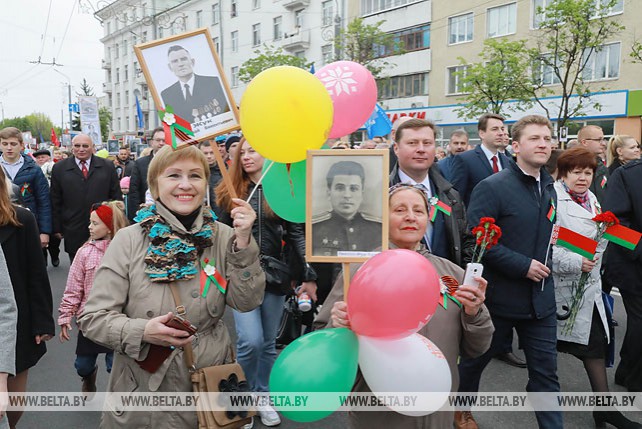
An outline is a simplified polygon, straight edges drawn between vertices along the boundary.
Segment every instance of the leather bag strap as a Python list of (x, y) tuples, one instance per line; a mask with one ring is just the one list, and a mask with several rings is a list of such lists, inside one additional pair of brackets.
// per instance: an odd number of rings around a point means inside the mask
[[(183, 317), (186, 313), (185, 307), (182, 305), (179, 293), (177, 288), (174, 282), (169, 284), (172, 295), (176, 306), (176, 310), (177, 314)], [(192, 346), (191, 343), (183, 346), (184, 354), (184, 360), (187, 367), (190, 372), (195, 372), (195, 366)]]

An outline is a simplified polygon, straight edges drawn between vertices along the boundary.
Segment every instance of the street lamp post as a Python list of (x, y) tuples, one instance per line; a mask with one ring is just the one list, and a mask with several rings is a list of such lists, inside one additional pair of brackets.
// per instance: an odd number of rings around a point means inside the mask
[(55, 68), (52, 69), (67, 79), (68, 93), (68, 100), (69, 120), (69, 130), (73, 129), (72, 128), (72, 113), (70, 108), (71, 104), (71, 86), (69, 77)]

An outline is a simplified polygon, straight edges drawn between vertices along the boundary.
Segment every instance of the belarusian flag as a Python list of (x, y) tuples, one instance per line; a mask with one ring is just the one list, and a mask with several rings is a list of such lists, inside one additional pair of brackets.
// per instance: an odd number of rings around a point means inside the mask
[(551, 243), (567, 249), (573, 252), (585, 257), (591, 261), (594, 257), (598, 243), (598, 242), (559, 225), (555, 225), (553, 231)]
[(614, 243), (624, 247), (630, 250), (634, 250), (640, 240), (642, 234), (636, 231), (618, 224), (607, 228), (603, 236), (606, 239)]

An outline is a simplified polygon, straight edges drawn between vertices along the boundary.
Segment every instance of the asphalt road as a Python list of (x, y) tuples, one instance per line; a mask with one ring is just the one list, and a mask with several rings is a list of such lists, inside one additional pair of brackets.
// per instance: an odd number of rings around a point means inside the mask
[[(49, 351), (34, 368), (30, 369), (28, 389), (32, 391), (48, 391), (71, 392), (80, 391), (81, 382), (74, 369), (75, 340), (63, 344), (56, 338), (48, 343)], [(19, 429), (41, 429), (98, 428), (100, 416), (97, 412), (31, 412), (25, 414), (18, 425)], [(482, 391), (492, 392), (524, 392), (527, 381), (527, 370), (512, 367), (494, 359), (484, 373), (481, 384)], [(484, 429), (518, 428), (523, 429), (537, 428), (533, 412), (482, 412), (474, 414), (480, 427)], [(580, 361), (569, 355), (560, 354), (558, 360), (558, 373), (563, 391), (590, 392), (590, 384)], [(65, 285), (69, 264), (67, 256), (63, 253), (61, 257), (61, 264), (58, 268), (49, 267), (49, 274), (53, 292), (54, 308), (56, 313)], [(337, 412), (321, 421), (303, 424), (283, 419), (282, 423), (279, 427), (284, 429), (303, 428), (318, 429), (347, 427), (346, 414)], [(590, 412), (569, 412), (564, 415), (565, 428), (594, 428)], [(616, 296), (615, 316), (621, 326), (616, 327), (617, 352), (619, 350), (626, 320), (621, 298)], [(107, 377), (103, 360), (99, 362), (98, 389), (104, 391), (106, 387)], [(613, 391), (624, 391), (622, 387), (613, 384), (614, 369), (607, 369), (610, 386)], [(626, 413), (631, 418), (642, 421), (642, 412)], [(225, 320), (233, 331), (232, 314), (227, 311)], [(307, 370), (314, 370), (314, 364), (318, 364), (318, 370), (323, 371), (323, 362), (312, 363)], [(264, 428), (257, 420), (254, 428)], [(616, 364), (620, 358), (616, 357)]]

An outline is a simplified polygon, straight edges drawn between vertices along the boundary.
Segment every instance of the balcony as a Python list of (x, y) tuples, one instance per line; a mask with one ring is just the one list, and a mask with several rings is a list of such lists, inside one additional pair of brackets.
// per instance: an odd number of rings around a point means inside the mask
[(283, 4), (284, 7), (289, 10), (297, 10), (305, 8), (310, 5), (310, 0), (286, 0)]
[(111, 68), (111, 60), (107, 60), (103, 59), (102, 62), (102, 68), (106, 70), (110, 70)]
[(300, 31), (300, 30), (295, 33), (290, 34), (286, 33), (283, 35), (282, 44), (282, 48), (289, 51), (295, 52), (308, 49), (310, 46), (310, 31)]
[(110, 83), (103, 83), (103, 92), (108, 93), (112, 93), (112, 84)]
[(144, 113), (145, 113), (149, 112), (150, 108), (150, 104), (149, 99), (140, 99), (139, 101), (141, 109)]
[(135, 84), (140, 85), (147, 85), (144, 74), (142, 72), (137, 72), (135, 78)]

